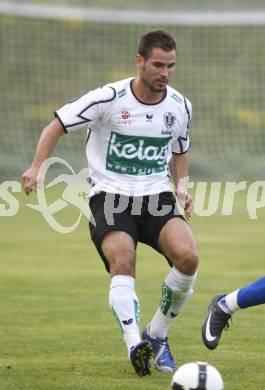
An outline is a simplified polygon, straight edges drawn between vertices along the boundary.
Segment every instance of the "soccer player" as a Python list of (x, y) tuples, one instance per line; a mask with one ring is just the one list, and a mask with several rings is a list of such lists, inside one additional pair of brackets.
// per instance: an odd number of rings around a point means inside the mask
[(265, 276), (238, 290), (232, 292), (226, 295), (219, 295), (213, 298), (208, 307), (208, 313), (202, 327), (202, 338), (206, 347), (210, 349), (215, 349), (218, 345), (223, 329), (229, 326), (228, 321), (237, 310), (247, 308), (265, 303)]
[[(176, 43), (168, 33), (160, 30), (151, 30), (140, 37), (136, 59), (137, 77), (131, 77), (91, 91), (63, 106), (55, 112), (55, 118), (42, 132), (31, 167), (25, 172), (22, 178), (25, 192), (28, 194), (36, 188), (38, 171), (41, 165), (48, 157), (61, 136), (65, 133), (71, 133), (82, 128), (87, 128), (87, 140), (86, 149), (91, 187), (89, 202), (93, 218), (90, 222), (91, 238), (111, 277), (109, 296), (110, 307), (121, 329), (124, 340), (128, 349), (128, 356), (137, 374), (141, 376), (150, 374), (150, 358), (153, 356), (157, 369), (161, 371), (173, 372), (176, 366), (169, 348), (167, 335), (169, 327), (192, 295), (198, 261), (198, 252), (197, 245), (187, 221), (191, 217), (192, 207), (192, 200), (187, 190), (189, 137), (192, 109), (190, 101), (167, 84), (176, 66)], [(139, 241), (152, 247), (164, 256), (171, 268), (163, 283), (161, 302), (153, 317), (141, 335), (139, 325), (140, 306), (135, 287), (136, 248)], [(184, 210), (185, 218), (179, 214), (176, 204), (176, 199), (172, 192), (170, 172), (175, 183), (178, 199)], [(150, 261), (150, 278), (153, 265)]]

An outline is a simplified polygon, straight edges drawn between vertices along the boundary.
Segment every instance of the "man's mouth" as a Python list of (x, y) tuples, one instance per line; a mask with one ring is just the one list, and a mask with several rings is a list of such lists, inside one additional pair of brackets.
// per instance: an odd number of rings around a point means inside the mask
[(165, 84), (169, 81), (166, 79), (157, 79), (155, 80), (157, 83), (164, 84)]

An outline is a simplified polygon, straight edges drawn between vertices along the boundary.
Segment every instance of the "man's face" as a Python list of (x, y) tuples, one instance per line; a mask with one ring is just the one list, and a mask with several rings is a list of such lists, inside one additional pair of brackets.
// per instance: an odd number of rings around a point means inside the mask
[(141, 55), (137, 54), (136, 61), (139, 72), (139, 76), (141, 80), (152, 92), (156, 92), (160, 93), (164, 91), (171, 75), (175, 69), (176, 59), (176, 52), (175, 50), (167, 52), (159, 48), (153, 48), (146, 60)]

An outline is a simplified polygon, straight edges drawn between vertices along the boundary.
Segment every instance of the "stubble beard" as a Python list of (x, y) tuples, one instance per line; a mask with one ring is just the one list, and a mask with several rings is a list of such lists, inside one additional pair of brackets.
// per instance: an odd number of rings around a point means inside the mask
[(149, 88), (151, 92), (158, 93), (164, 92), (166, 89), (167, 84), (164, 84), (166, 85), (160, 87), (155, 85), (152, 83), (148, 81), (143, 77), (142, 76), (143, 83)]

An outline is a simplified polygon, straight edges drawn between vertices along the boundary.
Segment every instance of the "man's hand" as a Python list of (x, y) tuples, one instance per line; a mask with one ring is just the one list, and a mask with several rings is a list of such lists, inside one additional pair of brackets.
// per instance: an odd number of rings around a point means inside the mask
[(178, 188), (177, 193), (177, 198), (180, 205), (184, 210), (185, 216), (186, 219), (189, 220), (191, 218), (193, 206), (193, 201), (191, 197), (187, 191), (186, 188)]
[(22, 183), (24, 191), (28, 196), (32, 191), (36, 191), (38, 183), (38, 169), (33, 167), (30, 167), (22, 176)]

